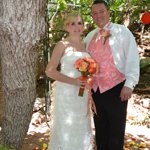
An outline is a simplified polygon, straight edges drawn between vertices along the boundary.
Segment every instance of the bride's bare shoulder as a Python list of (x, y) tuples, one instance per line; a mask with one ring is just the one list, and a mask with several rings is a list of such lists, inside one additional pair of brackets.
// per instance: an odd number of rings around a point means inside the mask
[(62, 46), (63, 47), (67, 47), (69, 43), (70, 42), (66, 39), (64, 39), (60, 41), (56, 44), (59, 45), (61, 47)]

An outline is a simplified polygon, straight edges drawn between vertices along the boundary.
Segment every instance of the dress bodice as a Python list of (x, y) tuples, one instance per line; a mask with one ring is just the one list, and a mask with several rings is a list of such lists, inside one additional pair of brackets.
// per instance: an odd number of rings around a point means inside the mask
[(77, 77), (81, 75), (81, 74), (74, 66), (76, 60), (80, 58), (86, 57), (87, 56), (91, 56), (86, 52), (74, 51), (70, 51), (66, 53), (65, 53), (61, 59), (61, 73), (62, 73), (70, 77)]

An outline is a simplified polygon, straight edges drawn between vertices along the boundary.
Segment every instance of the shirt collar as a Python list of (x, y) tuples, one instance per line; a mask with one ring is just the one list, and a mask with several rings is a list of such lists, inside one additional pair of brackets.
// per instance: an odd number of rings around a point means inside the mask
[(99, 31), (103, 29), (105, 30), (109, 30), (112, 23), (109, 21), (103, 28), (99, 28)]

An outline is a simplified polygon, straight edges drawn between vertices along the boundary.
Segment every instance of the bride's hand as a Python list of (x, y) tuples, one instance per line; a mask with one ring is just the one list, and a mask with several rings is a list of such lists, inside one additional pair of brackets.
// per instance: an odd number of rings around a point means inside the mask
[(81, 76), (75, 79), (76, 81), (75, 85), (81, 86), (85, 87), (90, 90), (92, 87), (94, 83), (94, 78), (92, 77), (87, 78), (83, 78), (83, 76)]
[(79, 77), (75, 79), (76, 81), (75, 85), (80, 86), (85, 86), (86, 82), (84, 79), (83, 81), (81, 77)]

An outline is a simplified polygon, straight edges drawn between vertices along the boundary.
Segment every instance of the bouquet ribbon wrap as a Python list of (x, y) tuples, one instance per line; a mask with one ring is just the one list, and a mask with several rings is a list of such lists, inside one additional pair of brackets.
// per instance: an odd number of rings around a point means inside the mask
[[(92, 99), (91, 87), (87, 88), (87, 89), (89, 97), (89, 99), (91, 102), (93, 110), (93, 111), (97, 116), (97, 112), (95, 104), (93, 98)], [(83, 96), (84, 94), (85, 86), (81, 85), (79, 89), (78, 97), (79, 96)], [(91, 78), (90, 76), (81, 76), (80, 79), (87, 82), (87, 80)]]
[[(78, 96), (83, 96), (84, 95), (85, 87), (84, 85), (80, 85)], [(81, 80), (86, 82), (89, 78), (88, 76), (81, 76), (80, 78)]]

